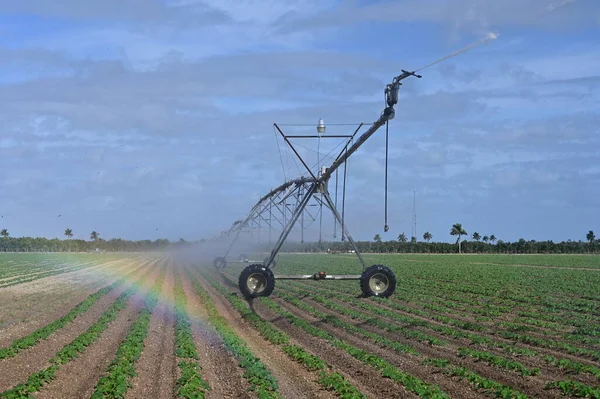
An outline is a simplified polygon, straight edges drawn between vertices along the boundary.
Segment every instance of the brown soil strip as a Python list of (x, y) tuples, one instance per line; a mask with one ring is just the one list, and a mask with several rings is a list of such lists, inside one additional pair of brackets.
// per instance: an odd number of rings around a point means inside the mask
[(27, 335), (39, 328), (65, 315), (74, 307), (94, 292), (111, 284), (128, 271), (141, 270), (157, 260), (135, 263), (129, 263), (123, 266), (110, 277), (99, 275), (95, 278), (88, 278), (84, 286), (78, 287), (52, 278), (44, 279), (44, 284), (40, 285), (39, 279), (36, 283), (39, 291), (32, 294), (22, 294), (17, 291), (0, 290), (0, 303), (9, 305), (0, 307), (0, 319), (13, 324), (0, 330), (0, 347), (8, 346), (16, 339)]
[[(463, 358), (458, 356), (458, 346), (453, 344), (443, 347), (433, 346), (420, 342), (406, 339), (393, 333), (382, 331), (332, 311), (314, 301), (307, 298), (303, 300), (309, 305), (321, 312), (334, 315), (336, 318), (373, 332), (378, 332), (381, 336), (410, 345), (415, 349), (428, 358), (435, 358), (442, 357), (448, 359), (454, 366), (463, 366), (480, 375), (520, 391), (532, 397), (558, 397), (543, 389), (545, 385), (550, 379), (546, 376), (532, 376), (524, 377), (513, 371), (501, 369), (469, 357)], [(390, 349), (386, 349), (377, 354), (395, 364), (401, 362), (414, 363), (407, 368), (403, 365), (402, 369), (426, 381), (430, 379), (429, 374), (435, 370), (430, 367), (425, 367), (419, 364), (424, 359), (417, 359), (411, 356), (399, 354)], [(433, 381), (453, 397), (471, 397), (475, 398), (480, 396), (481, 392), (468, 392), (471, 388), (466, 382), (458, 383), (436, 373), (440, 378)], [(343, 339), (340, 335), (349, 335), (329, 325), (326, 329), (335, 335)], [(285, 307), (294, 306), (286, 303)], [(556, 376), (558, 380), (562, 376)], [(359, 343), (362, 338), (358, 338)]]
[[(543, 390), (546, 383), (550, 381), (562, 379), (566, 376), (556, 368), (549, 366), (539, 358), (511, 356), (496, 348), (480, 348), (483, 350), (491, 352), (509, 359), (521, 362), (530, 369), (537, 367), (542, 371), (542, 375), (524, 377), (513, 371), (501, 369), (469, 357), (465, 358), (459, 357), (457, 353), (460, 346), (473, 347), (479, 347), (439, 334), (435, 331), (425, 330), (430, 335), (446, 341), (450, 344), (444, 347), (434, 346), (414, 340), (408, 339), (398, 334), (387, 332), (340, 314), (327, 308), (307, 297), (303, 299), (308, 305), (323, 313), (330, 314), (341, 320), (385, 337), (411, 346), (424, 355), (430, 358), (444, 357), (451, 361), (452, 365), (464, 366), (480, 375), (504, 384), (534, 397), (559, 397), (557, 392)], [(375, 315), (362, 309), (346, 303), (339, 299), (332, 299), (339, 304), (365, 315), (384, 320), (392, 325), (402, 325), (402, 324), (387, 318)], [(421, 366), (417, 364), (411, 373), (427, 381), (427, 373), (434, 370), (429, 367)], [(575, 379), (588, 383), (594, 381), (592, 376), (582, 374)], [(442, 382), (436, 381), (442, 389), (455, 396), (451, 389)], [(276, 300), (286, 308), (297, 308), (281, 299)], [(337, 335), (335, 327), (329, 326), (325, 329)], [(407, 360), (409, 355), (400, 355), (401, 359)], [(460, 390), (458, 397), (465, 397)]]
[[(508, 344), (537, 351), (541, 354), (545, 354), (580, 362), (586, 364), (596, 366), (596, 363), (589, 359), (580, 357), (548, 348), (535, 346), (519, 342), (515, 345), (513, 341), (502, 337), (496, 334), (494, 330), (489, 333), (460, 329), (447, 324), (412, 313), (396, 309), (381, 303), (376, 305), (400, 315), (407, 316), (427, 322), (431, 324), (453, 328), (481, 336), (489, 338), (500, 343)], [(434, 337), (447, 341), (459, 342), (463, 346), (472, 346), (471, 341), (465, 338), (457, 339), (446, 336), (434, 330), (424, 327), (414, 327), (414, 328)], [(398, 325), (404, 324), (383, 316), (377, 315), (369, 311), (345, 302), (341, 297), (331, 299), (348, 308), (379, 319), (388, 321)], [(310, 292), (311, 287), (303, 283), (293, 283), (296, 288), (304, 289)], [(506, 353), (499, 349), (493, 348), (486, 349), (506, 357), (511, 358)], [(392, 299), (393, 302), (412, 308), (412, 304), (402, 302), (398, 300)], [(340, 294), (340, 292), (326, 288), (321, 288), (318, 290), (324, 290), (331, 294)], [(516, 356), (514, 360), (523, 362), (523, 358)], [(536, 363), (535, 367), (543, 368), (544, 365)], [(465, 321), (477, 322), (467, 317)], [(533, 336), (537, 336), (529, 331), (527, 334)], [(539, 335), (539, 337), (548, 338), (547, 336)], [(371, 302), (369, 303), (375, 305), (375, 303)]]
[[(270, 310), (259, 301), (253, 301), (251, 308), (262, 318), (270, 322), (290, 336), (301, 346), (312, 353), (318, 356), (342, 374), (355, 386), (370, 398), (399, 398), (416, 397), (416, 395), (408, 391), (400, 384), (389, 379), (383, 378), (379, 371), (363, 363), (340, 349), (333, 346), (327, 341), (310, 335), (300, 328), (290, 324), (287, 320)], [(302, 312), (292, 311), (286, 308), (291, 313), (298, 317), (308, 321), (314, 326), (326, 330), (316, 319)], [(341, 336), (342, 341), (357, 347), (356, 342)]]
[[(123, 292), (131, 285), (126, 283), (101, 298), (86, 312), (78, 316), (69, 324), (36, 345), (23, 351), (13, 358), (0, 360), (0, 375), (8, 377), (0, 381), (0, 392), (5, 390), (15, 385), (15, 381), (24, 381), (30, 375), (42, 369), (48, 365), (48, 361), (65, 345), (87, 330), (116, 299)], [(145, 269), (137, 270), (132, 279), (138, 280)]]
[[(311, 336), (302, 329), (291, 324), (284, 318), (269, 309), (257, 300), (249, 303), (250, 308), (265, 320), (270, 322), (290, 336), (295, 341), (294, 343), (302, 347), (309, 352), (319, 357), (332, 366), (334, 370), (339, 372), (358, 389), (370, 398), (383, 397), (415, 397), (415, 395), (405, 390), (403, 386), (381, 376), (380, 372), (366, 365), (345, 352), (332, 346), (328, 341)], [(239, 292), (236, 284), (225, 276), (212, 273), (213, 277), (231, 290), (233, 295)], [(320, 322), (315, 318), (294, 308), (286, 310), (316, 326)]]
[[(289, 321), (272, 311), (258, 300), (254, 300), (249, 303), (250, 308), (261, 317), (286, 333), (300, 346), (309, 352), (315, 354), (331, 366), (334, 370), (339, 372), (358, 389), (370, 398), (396, 398), (417, 397), (412, 393), (408, 392), (403, 386), (391, 380), (383, 378), (380, 372), (356, 359), (342, 350), (333, 346), (327, 341), (308, 334), (304, 330), (289, 323)], [(285, 308), (296, 316), (309, 322), (316, 327), (322, 328), (317, 319), (295, 308)], [(235, 293), (239, 291), (235, 283), (224, 276), (212, 273), (213, 277)], [(349, 344), (353, 343), (343, 340)]]
[[(61, 399), (90, 397), (93, 392), (98, 381), (114, 358), (121, 342), (126, 336), (144, 303), (145, 290), (141, 290), (130, 298), (128, 305), (117, 317), (102, 334), (99, 339), (87, 348), (79, 357), (64, 365), (57, 371), (55, 380), (44, 386), (35, 397), (39, 399), (47, 399), (52, 398)], [(159, 267), (155, 267), (147, 281), (151, 284), (157, 279)]]
[(144, 343), (144, 349), (135, 366), (137, 375), (132, 380), (132, 386), (126, 394), (126, 399), (165, 398), (173, 397), (177, 367), (175, 355), (175, 338), (173, 305), (174, 299), (174, 274), (171, 261), (168, 263), (161, 294), (159, 301), (152, 315), (147, 336)]
[[(367, 339), (361, 336), (356, 336), (341, 329), (320, 321), (312, 316), (273, 294), (273, 299), (288, 311), (300, 318), (313, 321), (313, 325), (326, 331), (347, 343), (379, 356), (398, 367), (399, 369), (430, 383), (437, 384), (443, 390), (453, 397), (470, 398), (479, 398), (482, 394), (474, 390), (465, 382), (457, 381), (437, 372), (434, 368), (421, 365), (422, 359), (406, 354), (399, 354), (391, 349), (383, 348)], [(461, 358), (456, 355), (457, 346), (443, 347), (433, 347), (429, 345), (401, 337), (396, 334), (386, 332), (332, 311), (306, 297), (303, 301), (308, 305), (325, 314), (332, 315), (341, 320), (393, 340), (409, 345), (429, 357), (446, 357), (455, 365), (464, 365), (479, 374), (520, 390), (525, 391), (523, 383), (528, 384), (533, 377), (529, 377), (527, 380), (513, 372), (500, 370), (488, 365)], [(269, 316), (270, 310), (259, 302), (255, 302), (255, 309), (262, 318), (275, 317), (274, 324), (283, 323), (273, 314)], [(354, 308), (340, 300), (339, 304), (349, 308)], [(356, 308), (360, 313), (365, 312)], [(227, 284), (231, 285), (230, 280)]]
[[(466, 330), (461, 330), (474, 334), (491, 339), (497, 342), (521, 348), (529, 349), (538, 352), (538, 356), (550, 355), (559, 358), (563, 358), (589, 365), (597, 366), (597, 363), (592, 360), (563, 352), (549, 348), (537, 346), (521, 342), (516, 343), (513, 341), (498, 335), (493, 332), (488, 334), (484, 333)], [(470, 340), (466, 338), (456, 339), (442, 334), (436, 331), (423, 327), (413, 327), (416, 329), (435, 337), (449, 342), (460, 343), (461, 346), (473, 346)], [(387, 317), (377, 315), (371, 312), (347, 303), (340, 299), (332, 298), (335, 301), (351, 309), (394, 324), (403, 325), (403, 324)], [(398, 310), (387, 306), (382, 303), (377, 305), (384, 309), (403, 315), (415, 317), (418, 319), (427, 321), (433, 324), (440, 325), (452, 328), (454, 327), (416, 315)], [(529, 357), (511, 356), (500, 349), (491, 347), (486, 350), (517, 361), (524, 362), (528, 362)], [(539, 361), (534, 361), (534, 367), (540, 367), (542, 370), (545, 366), (545, 362)], [(548, 371), (551, 373), (553, 368), (551, 366)], [(588, 378), (582, 374), (581, 378)]]
[[(309, 372), (298, 363), (289, 359), (286, 354), (260, 336), (258, 332), (242, 319), (237, 311), (233, 309), (227, 300), (211, 286), (194, 270), (194, 275), (199, 278), (202, 286), (209, 294), (213, 300), (217, 309), (241, 338), (246, 342), (253, 353), (266, 365), (278, 382), (280, 392), (286, 399), (303, 398), (335, 398), (332, 393), (324, 390), (317, 382), (318, 374)], [(379, 390), (377, 395), (372, 397), (387, 397), (381, 396)]]
[(181, 269), (182, 282), (187, 301), (187, 309), (191, 322), (192, 333), (200, 359), (201, 375), (211, 385), (211, 390), (207, 392), (207, 398), (253, 398), (248, 392), (249, 384), (243, 377), (244, 369), (239, 366), (238, 362), (227, 350), (217, 332), (208, 323), (208, 314), (200, 299), (195, 293), (185, 271)]

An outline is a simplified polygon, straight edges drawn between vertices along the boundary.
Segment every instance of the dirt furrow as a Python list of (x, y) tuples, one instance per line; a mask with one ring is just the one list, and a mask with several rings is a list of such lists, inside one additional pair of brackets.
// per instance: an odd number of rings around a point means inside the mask
[(211, 385), (211, 390), (207, 392), (207, 398), (249, 398), (253, 397), (247, 392), (249, 385), (243, 377), (244, 370), (238, 365), (238, 361), (228, 352), (217, 332), (208, 323), (208, 316), (205, 308), (196, 294), (188, 278), (185, 277), (186, 270), (181, 270), (183, 287), (187, 302), (187, 310), (190, 318), (193, 337), (200, 357), (201, 372), (203, 377)]
[[(442, 357), (448, 359), (452, 365), (466, 367), (472, 371), (524, 393), (533, 397), (543, 397), (550, 398), (559, 397), (558, 393), (544, 390), (545, 384), (549, 381), (547, 376), (530, 376), (524, 377), (513, 371), (500, 369), (484, 362), (478, 361), (472, 358), (464, 358), (457, 355), (458, 346), (452, 345), (445, 347), (433, 346), (420, 342), (401, 338), (396, 334), (378, 330), (368, 326), (332, 311), (312, 300), (305, 298), (304, 302), (321, 312), (332, 315), (343, 321), (379, 334), (384, 337), (408, 344), (428, 358), (437, 358)], [(469, 397), (466, 392), (469, 388), (453, 382), (446, 377), (434, 382), (454, 397)], [(414, 359), (410, 368), (410, 372), (427, 381), (429, 373), (434, 370), (430, 367), (425, 367), (419, 364), (422, 359)], [(395, 363), (400, 359), (408, 359), (408, 356), (397, 354), (390, 349), (382, 349), (391, 362)], [(336, 327), (328, 327), (328, 331), (334, 331)], [(560, 380), (560, 374), (555, 377)], [(480, 396), (476, 392), (474, 397)]]
[[(408, 354), (398, 354), (390, 349), (385, 349), (363, 337), (359, 337), (325, 323), (278, 297), (275, 293), (271, 298), (286, 310), (298, 317), (309, 321), (316, 327), (320, 328), (347, 343), (356, 347), (377, 355), (395, 365), (400, 370), (417, 377), (427, 382), (439, 385), (441, 389), (451, 395), (466, 398), (479, 398), (479, 394), (470, 390), (468, 385), (457, 383), (440, 374), (435, 374), (420, 364), (420, 359)], [(305, 337), (303, 345), (310, 345), (316, 340), (291, 324), (287, 320), (282, 318), (259, 301), (253, 301), (252, 309), (264, 319), (269, 321), (283, 330), (291, 336)], [(387, 381), (397, 389), (405, 389), (399, 384), (382, 378), (380, 372), (333, 347), (324, 340), (320, 340), (324, 348), (319, 348), (318, 353), (328, 362), (335, 358), (340, 358), (342, 354), (356, 363), (356, 367), (369, 371), (371, 375), (367, 376), (367, 381), (378, 381), (377, 386), (381, 387), (381, 381)], [(234, 292), (238, 289), (228, 277), (223, 276), (220, 280)], [(326, 314), (333, 314), (329, 310), (312, 301), (309, 305)], [(341, 317), (335, 313), (336, 318), (363, 328), (364, 326), (352, 320)], [(398, 397), (397, 392), (385, 397)], [(405, 392), (402, 397), (414, 394)], [(354, 383), (359, 386), (366, 383)], [(325, 352), (328, 357), (323, 357)]]
[(0, 319), (13, 320), (18, 320), (16, 323), (0, 330), (0, 347), (8, 346), (16, 339), (27, 335), (39, 328), (67, 314), (71, 309), (84, 300), (92, 293), (111, 284), (130, 271), (136, 272), (156, 262), (156, 260), (150, 260), (138, 263), (127, 263), (117, 270), (111, 275), (92, 279), (79, 288), (68, 287), (64, 284), (57, 285), (51, 277), (45, 282), (45, 286), (40, 288), (39, 292), (31, 294), (22, 294), (17, 291), (11, 292), (4, 291), (0, 292), (0, 303), (9, 304), (0, 308)]
[(281, 394), (287, 399), (302, 398), (330, 398), (335, 397), (332, 393), (325, 391), (316, 381), (318, 375), (309, 372), (298, 363), (289, 359), (287, 355), (261, 337), (259, 333), (241, 318), (238, 312), (232, 308), (228, 301), (200, 276), (198, 272), (194, 270), (194, 275), (199, 278), (203, 288), (208, 292), (213, 300), (218, 311), (245, 341), (254, 354), (266, 365), (277, 380)]
[(167, 268), (160, 298), (151, 319), (147, 336), (144, 343), (144, 349), (136, 364), (136, 375), (132, 380), (132, 386), (126, 394), (126, 399), (151, 398), (169, 398), (173, 395), (175, 384), (177, 367), (175, 355), (175, 340), (173, 303), (174, 277), (173, 264), (169, 261)]
[[(548, 391), (543, 388), (549, 380), (560, 380), (562, 375), (557, 369), (546, 366), (540, 361), (533, 365), (529, 363), (524, 365), (532, 369), (539, 366), (542, 371), (542, 375), (524, 377), (514, 371), (504, 370), (469, 357), (461, 357), (457, 355), (459, 347), (474, 347), (469, 344), (457, 344), (459, 340), (455, 340), (427, 329), (428, 334), (448, 342), (448, 346), (432, 346), (426, 343), (406, 338), (396, 333), (384, 331), (378, 328), (333, 311), (308, 297), (302, 299), (305, 303), (320, 312), (334, 316), (340, 320), (395, 341), (409, 345), (424, 355), (430, 358), (437, 358), (442, 357), (448, 359), (453, 365), (466, 367), (470, 370), (525, 393), (534, 397), (546, 397), (551, 398), (559, 396), (557, 392)], [(393, 325), (402, 325), (402, 324), (381, 316), (376, 316), (369, 312), (345, 302), (338, 298), (330, 298), (338, 304), (365, 315), (376, 317)], [(415, 358), (413, 368), (414, 374), (427, 381), (433, 368), (422, 366)], [(447, 378), (435, 382), (443, 389), (452, 394), (455, 389), (453, 382)], [(508, 359), (513, 357), (493, 348), (484, 348), (483, 350), (490, 351)], [(281, 299), (276, 300), (288, 309), (298, 309)], [(325, 330), (332, 332), (337, 329), (329, 324)], [(394, 356), (390, 352), (390, 360), (395, 363)], [(402, 359), (409, 359), (409, 356), (397, 355)], [(523, 362), (523, 358), (517, 357), (513, 360)], [(580, 375), (584, 380), (588, 381), (588, 376)], [(466, 397), (461, 391), (459, 397)], [(343, 333), (334, 333), (339, 337)], [(451, 385), (446, 385), (447, 380)]]
[[(98, 381), (114, 358), (121, 342), (126, 336), (144, 304), (145, 290), (141, 290), (131, 297), (126, 307), (101, 335), (99, 339), (91, 345), (76, 359), (64, 365), (57, 371), (55, 380), (42, 388), (36, 396), (37, 399), (54, 399), (83, 398), (90, 397), (93, 392)], [(155, 266), (150, 277), (146, 281), (143, 286), (151, 286), (158, 276), (159, 267)]]
[[(400, 315), (410, 317), (430, 323), (431, 325), (448, 327), (494, 340), (499, 343), (516, 346), (522, 348), (533, 350), (539, 353), (539, 357), (546, 355), (562, 358), (596, 367), (596, 363), (592, 360), (567, 353), (566, 352), (519, 342), (515, 345), (515, 342), (506, 338), (502, 337), (494, 330), (488, 333), (462, 329), (447, 324), (405, 311), (399, 310), (389, 306), (384, 303), (379, 303), (376, 305), (388, 311), (392, 311)], [(434, 330), (424, 327), (416, 327), (416, 329), (425, 333), (431, 336), (463, 346), (472, 346), (471, 341), (466, 338), (455, 338), (449, 337)], [(370, 315), (376, 318), (400, 325), (404, 325), (385, 316), (378, 315), (372, 312), (364, 310), (345, 301), (343, 296), (333, 297), (331, 299), (350, 309)], [(516, 361), (523, 361), (522, 357), (508, 355), (498, 348), (487, 348), (487, 350)], [(549, 370), (553, 374), (552, 367), (548, 368), (544, 362), (535, 360), (531, 366)], [(307, 290), (307, 292), (311, 292), (311, 287), (305, 283), (293, 283), (295, 287)], [(585, 382), (594, 377), (585, 375), (579, 375), (579, 380)], [(327, 288), (320, 288), (330, 294), (340, 294), (340, 292)], [(395, 300), (392, 300), (404, 306), (411, 306), (409, 304)], [(370, 304), (376, 304), (371, 301)]]
[[(562, 358), (592, 366), (598, 365), (592, 360), (580, 357), (548, 348), (528, 344), (521, 342), (515, 344), (515, 342), (500, 336), (494, 333), (490, 334), (466, 330), (461, 330), (463, 331), (487, 338), (499, 343), (519, 348), (523, 348), (538, 352), (538, 355), (534, 358), (508, 354), (501, 349), (496, 347), (486, 347), (485, 350), (508, 359), (520, 362), (524, 362), (527, 367), (533, 368), (538, 367), (545, 375), (555, 376), (559, 379), (564, 374), (558, 369), (548, 365), (540, 358), (546, 355)], [(452, 338), (437, 331), (422, 327), (412, 327), (415, 329), (423, 332), (431, 336), (448, 342), (456, 348), (460, 347), (479, 347), (473, 344), (466, 338)], [(347, 308), (395, 325), (403, 326), (404, 324), (387, 317), (379, 315), (346, 302), (342, 299), (338, 298), (331, 299)], [(593, 383), (595, 380), (593, 376), (585, 374), (573, 375), (574, 379), (587, 383)], [(403, 312), (387, 306), (384, 304), (378, 304), (383, 309), (390, 310), (402, 315), (411, 316), (411, 314)], [(439, 324), (427, 319), (419, 318), (421, 320), (427, 320), (433, 324)]]
[[(69, 324), (36, 345), (23, 351), (13, 358), (0, 360), (0, 375), (5, 376), (0, 382), (0, 392), (5, 390), (15, 385), (14, 381), (23, 381), (31, 374), (43, 369), (49, 365), (49, 361), (59, 350), (89, 328), (100, 316), (116, 299), (123, 292), (128, 288), (129, 284), (123, 284), (98, 300), (89, 310), (78, 316)], [(145, 269), (136, 271), (136, 276), (132, 278), (137, 280)]]

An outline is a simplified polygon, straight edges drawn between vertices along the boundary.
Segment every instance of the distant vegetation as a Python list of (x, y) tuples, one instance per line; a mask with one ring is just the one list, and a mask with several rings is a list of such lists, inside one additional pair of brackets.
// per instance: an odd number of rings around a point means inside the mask
[(119, 252), (132, 252), (159, 251), (190, 245), (198, 242), (189, 242), (182, 239), (172, 242), (167, 239), (147, 240), (140, 240), (136, 241), (117, 238), (106, 240), (100, 238), (100, 233), (93, 231), (90, 234), (90, 241), (79, 239), (72, 239), (73, 235), (73, 231), (67, 227), (64, 232), (66, 239), (62, 240), (58, 238), (49, 239), (42, 237), (32, 238), (34, 237), (10, 237), (10, 233), (5, 229), (0, 230), (0, 252), (85, 252), (96, 251)]
[[(409, 240), (405, 233), (399, 233), (397, 240), (383, 241), (378, 233), (372, 240), (355, 242), (360, 252), (388, 253), (531, 253), (566, 254), (589, 253), (600, 253), (600, 241), (591, 229), (585, 236), (585, 241), (581, 240), (575, 241), (569, 240), (561, 242), (526, 240), (522, 238), (515, 242), (504, 241), (491, 234), (482, 235), (478, 232), (472, 232), (470, 239), (462, 238), (470, 236), (460, 223), (455, 223), (449, 231), (449, 235), (458, 237), (454, 243), (432, 241), (435, 237), (429, 232), (424, 232), (421, 242), (414, 236)], [(72, 239), (73, 231), (67, 227), (64, 232), (65, 240), (54, 238), (11, 237), (7, 229), (0, 229), (0, 252), (88, 252), (93, 251), (126, 252), (160, 251), (190, 246), (204, 242), (206, 240), (187, 241), (182, 238), (177, 241), (170, 241), (166, 239), (132, 241), (118, 238), (107, 240), (100, 238), (100, 233), (93, 230), (90, 234), (90, 241), (79, 239)], [(352, 248), (346, 239), (345, 241), (300, 242), (287, 241), (282, 248), (282, 252), (349, 252)], [(261, 242), (256, 250), (267, 252), (271, 251), (273, 242)]]
[[(411, 237), (410, 242), (405, 233), (399, 234), (397, 240), (389, 241), (382, 241), (381, 236), (377, 233), (371, 241), (363, 241), (355, 242), (360, 252), (389, 253), (506, 253), (515, 254), (519, 253), (532, 254), (540, 253), (557, 254), (600, 253), (600, 242), (591, 229), (585, 236), (586, 241), (574, 241), (570, 240), (561, 242), (526, 240), (522, 238), (515, 242), (509, 242), (498, 239), (494, 234), (482, 235), (478, 232), (474, 232), (471, 236), (471, 240), (463, 239), (461, 242), (461, 237), (469, 235), (460, 223), (455, 223), (451, 228), (449, 234), (457, 237), (456, 243), (432, 242), (433, 236), (430, 232), (425, 232), (422, 237), (423, 241), (418, 241), (416, 237)], [(347, 252), (352, 249), (348, 242), (339, 242), (314, 242), (298, 243), (286, 242), (281, 251), (292, 252), (321, 252), (329, 250), (331, 252)], [(265, 245), (264, 250), (269, 251), (270, 247)]]

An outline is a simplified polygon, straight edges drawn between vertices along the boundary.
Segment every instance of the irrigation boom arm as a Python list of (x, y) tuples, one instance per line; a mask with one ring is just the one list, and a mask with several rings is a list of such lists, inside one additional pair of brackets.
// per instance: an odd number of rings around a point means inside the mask
[(342, 153), (340, 157), (334, 161), (332, 165), (320, 176), (319, 181), (326, 182), (337, 169), (370, 137), (382, 126), (389, 120), (393, 118), (395, 114), (394, 107), (398, 100), (398, 96), (399, 86), (401, 85), (400, 81), (410, 76), (414, 76), (418, 78), (423, 77), (413, 72), (402, 70), (402, 74), (394, 78), (391, 84), (387, 85), (386, 90), (385, 90), (387, 106), (381, 114), (378, 120), (364, 133), (356, 141), (347, 151)]

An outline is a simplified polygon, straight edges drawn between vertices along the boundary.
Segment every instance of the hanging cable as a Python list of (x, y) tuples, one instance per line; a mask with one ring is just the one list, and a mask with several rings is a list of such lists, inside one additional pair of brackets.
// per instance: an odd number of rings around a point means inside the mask
[(385, 161), (385, 190), (384, 188), (385, 194), (385, 206), (384, 204), (385, 213), (384, 232), (388, 232), (389, 228), (388, 223), (388, 170), (389, 136), (389, 121), (386, 121), (386, 138)]
[(342, 208), (342, 225), (341, 223), (342, 236), (341, 240), (344, 241), (345, 239), (344, 220), (345, 216), (345, 205), (346, 187), (347, 165), (348, 160), (347, 155), (348, 146), (346, 146), (345, 149), (346, 155), (346, 159), (344, 162), (344, 170), (343, 181)]
[[(335, 207), (337, 210), (338, 198), (338, 169), (336, 169), (335, 174)], [(334, 227), (333, 238), (336, 238), (337, 236), (337, 220), (338, 219), (334, 218)]]

